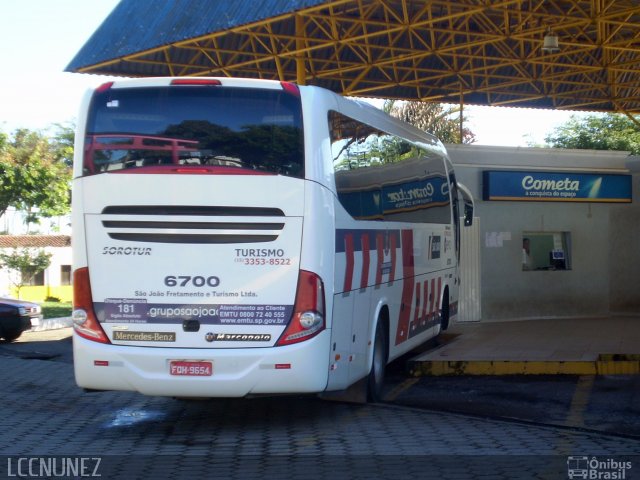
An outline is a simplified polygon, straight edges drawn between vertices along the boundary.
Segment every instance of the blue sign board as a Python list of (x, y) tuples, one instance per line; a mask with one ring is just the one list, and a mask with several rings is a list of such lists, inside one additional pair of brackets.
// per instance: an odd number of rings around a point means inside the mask
[(631, 175), (613, 174), (601, 174), (566, 172), (516, 171), (483, 171), (483, 200), (498, 201), (545, 201), (568, 202), (597, 202), (630, 203), (632, 199), (632, 186)]

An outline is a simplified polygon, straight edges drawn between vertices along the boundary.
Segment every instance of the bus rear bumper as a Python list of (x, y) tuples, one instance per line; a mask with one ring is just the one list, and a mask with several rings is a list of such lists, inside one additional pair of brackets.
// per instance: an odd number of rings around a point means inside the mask
[[(97, 343), (74, 334), (73, 341), (75, 378), (77, 385), (85, 389), (136, 391), (146, 395), (186, 397), (241, 397), (254, 394), (312, 393), (325, 391), (328, 379), (330, 331), (325, 331), (314, 338), (299, 344), (269, 348), (207, 349), (160, 348), (127, 346)], [(211, 375), (202, 376), (172, 375), (170, 369), (171, 362), (203, 362), (212, 366)]]

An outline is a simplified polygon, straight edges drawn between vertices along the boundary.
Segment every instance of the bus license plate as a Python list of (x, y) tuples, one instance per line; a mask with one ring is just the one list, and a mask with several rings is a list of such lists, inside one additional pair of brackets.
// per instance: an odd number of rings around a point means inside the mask
[(213, 371), (212, 362), (198, 361), (171, 361), (169, 367), (171, 375), (178, 376), (212, 376)]

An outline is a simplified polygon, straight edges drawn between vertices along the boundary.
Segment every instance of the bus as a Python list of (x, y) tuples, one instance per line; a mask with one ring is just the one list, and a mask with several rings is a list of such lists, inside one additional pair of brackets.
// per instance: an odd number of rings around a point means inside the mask
[(77, 385), (89, 390), (129, 390), (148, 395), (183, 397), (241, 397), (266, 394), (338, 392), (358, 384), (373, 402), (381, 398), (386, 364), (445, 330), (458, 308), (460, 229), (473, 218), (473, 200), (467, 188), (458, 183), (443, 144), (433, 136), (397, 120), (366, 103), (347, 99), (319, 87), (253, 79), (168, 77), (108, 82), (86, 93), (79, 115), (75, 148), (72, 209), (74, 310), (74, 368)]

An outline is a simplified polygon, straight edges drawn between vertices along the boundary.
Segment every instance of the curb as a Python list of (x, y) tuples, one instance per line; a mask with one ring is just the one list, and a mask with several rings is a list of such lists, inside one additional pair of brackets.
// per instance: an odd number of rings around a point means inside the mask
[(452, 361), (410, 360), (407, 366), (409, 374), (414, 377), (429, 376), (484, 375), (636, 375), (640, 374), (640, 355), (608, 354), (603, 354), (593, 361), (502, 361), (498, 360), (488, 361), (477, 360), (463, 361)]
[(72, 327), (73, 323), (71, 317), (62, 317), (56, 318), (43, 319), (38, 327), (33, 327), (27, 331), (34, 332), (38, 332), (63, 328)]

